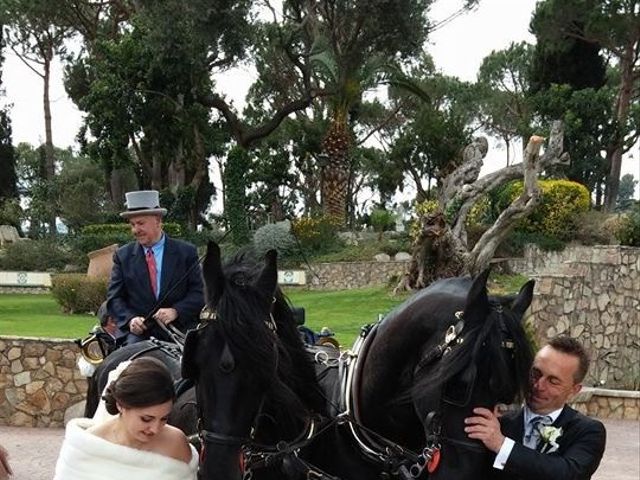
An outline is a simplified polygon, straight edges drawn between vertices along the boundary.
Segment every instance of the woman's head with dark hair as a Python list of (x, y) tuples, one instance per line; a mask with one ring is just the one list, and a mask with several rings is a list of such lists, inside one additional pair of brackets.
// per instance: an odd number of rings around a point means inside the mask
[(141, 357), (132, 361), (121, 373), (118, 378), (109, 385), (104, 395), (105, 405), (108, 413), (114, 415), (119, 412), (118, 405), (127, 408), (143, 408), (161, 404), (175, 400), (175, 391), (172, 377), (166, 366), (159, 360), (152, 357)]

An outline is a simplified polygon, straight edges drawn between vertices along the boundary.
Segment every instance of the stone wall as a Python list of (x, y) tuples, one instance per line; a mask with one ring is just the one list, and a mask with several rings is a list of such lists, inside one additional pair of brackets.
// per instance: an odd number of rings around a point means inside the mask
[(409, 261), (373, 261), (371, 262), (355, 262), (323, 263), (313, 264), (311, 269), (306, 272), (307, 285), (312, 289), (340, 290), (386, 285), (394, 278), (399, 279), (408, 270)]
[(640, 391), (612, 390), (597, 388), (584, 388), (572, 403), (572, 406), (585, 415), (601, 418), (607, 418), (631, 420), (640, 420)]
[(76, 360), (80, 350), (71, 340), (38, 339), (34, 338), (0, 337), (0, 424), (17, 426), (50, 427), (63, 427), (65, 414), (69, 407), (84, 400), (87, 388), (86, 378), (81, 376), (76, 366)]
[(640, 249), (616, 246), (567, 248), (562, 252), (542, 252), (539, 259), (532, 249), (525, 259), (527, 273), (537, 278), (536, 288), (531, 308), (531, 315), (537, 338), (541, 342), (558, 334), (567, 334), (581, 340), (591, 354), (592, 364), (585, 384), (615, 389), (637, 389), (640, 382)]

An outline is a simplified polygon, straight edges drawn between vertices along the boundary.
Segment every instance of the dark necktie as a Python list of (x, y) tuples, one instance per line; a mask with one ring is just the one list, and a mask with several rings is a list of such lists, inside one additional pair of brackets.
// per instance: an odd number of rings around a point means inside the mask
[(552, 418), (549, 416), (536, 416), (529, 420), (528, 428), (525, 431), (525, 435), (523, 441), (524, 446), (532, 449), (536, 449), (540, 439), (540, 431), (544, 426), (553, 424)]
[(153, 293), (157, 298), (157, 291), (156, 293), (157, 283), (157, 270), (155, 258), (152, 249), (148, 249), (146, 255), (146, 261), (149, 273), (150, 281)]

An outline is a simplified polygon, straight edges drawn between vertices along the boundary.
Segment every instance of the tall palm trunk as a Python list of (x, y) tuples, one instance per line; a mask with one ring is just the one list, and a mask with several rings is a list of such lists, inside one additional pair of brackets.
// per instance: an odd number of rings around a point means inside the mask
[(349, 171), (349, 150), (351, 142), (346, 119), (347, 115), (338, 113), (332, 122), (323, 143), (323, 149), (326, 156), (326, 163), (322, 169), (321, 198), (324, 213), (333, 217), (338, 220), (340, 225), (345, 225)]

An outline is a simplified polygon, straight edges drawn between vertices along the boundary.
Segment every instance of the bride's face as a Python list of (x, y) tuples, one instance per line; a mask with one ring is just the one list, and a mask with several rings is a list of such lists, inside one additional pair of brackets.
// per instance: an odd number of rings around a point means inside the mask
[(142, 444), (146, 444), (152, 441), (155, 437), (166, 424), (172, 407), (173, 401), (166, 401), (168, 402), (153, 406), (138, 408), (120, 407), (120, 418), (130, 439)]

